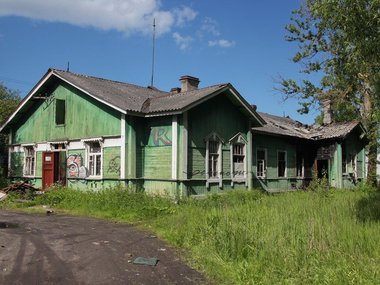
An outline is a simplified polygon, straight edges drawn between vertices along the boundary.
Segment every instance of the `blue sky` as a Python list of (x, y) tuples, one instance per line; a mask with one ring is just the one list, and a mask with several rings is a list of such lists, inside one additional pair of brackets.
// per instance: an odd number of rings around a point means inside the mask
[(232, 1), (228, 0), (187, 1), (169, 0), (9, 0), (0, 0), (0, 81), (9, 88), (19, 90), (24, 97), (50, 67), (65, 69), (70, 61), (70, 71), (146, 86), (150, 85), (151, 75), (152, 45), (152, 19), (156, 17), (156, 42), (154, 86), (168, 92), (172, 87), (180, 86), (179, 77), (183, 75), (189, 75), (201, 78), (200, 88), (213, 84), (229, 82), (251, 103), (257, 105), (259, 111), (280, 115), (288, 115), (305, 123), (312, 123), (318, 111), (313, 112), (307, 116), (297, 114), (298, 105), (295, 100), (283, 103), (282, 96), (274, 90), (278, 76), (300, 79), (303, 75), (299, 73), (300, 66), (291, 62), (292, 55), (296, 52), (297, 46), (285, 41), (285, 26), (289, 21), (292, 11), (300, 5), (301, 0)]

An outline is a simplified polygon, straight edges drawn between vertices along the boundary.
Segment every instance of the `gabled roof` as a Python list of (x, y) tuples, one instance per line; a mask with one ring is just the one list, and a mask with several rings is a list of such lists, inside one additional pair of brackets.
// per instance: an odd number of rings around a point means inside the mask
[(291, 137), (309, 140), (319, 140), (336, 139), (340, 139), (344, 138), (356, 128), (360, 128), (364, 133), (364, 129), (361, 124), (361, 123), (357, 121), (334, 123), (327, 125), (314, 125), (310, 126), (303, 124), (288, 117), (282, 117), (268, 114), (260, 112), (258, 112), (261, 117), (265, 120), (267, 124), (261, 127), (256, 127), (252, 128), (252, 132), (259, 133), (281, 136)]
[(248, 116), (255, 119), (258, 125), (263, 125), (264, 121), (236, 90), (231, 84), (221, 84), (186, 92), (174, 93), (161, 91), (153, 87), (141, 87), (136, 85), (89, 76), (56, 69), (49, 69), (47, 72), (24, 99), (20, 104), (18, 108), (0, 129), (1, 132), (12, 120), (16, 120), (24, 114), (31, 106), (35, 98), (40, 98), (46, 89), (58, 82), (63, 81), (98, 101), (115, 109), (122, 113), (128, 113), (143, 116), (155, 116), (179, 113), (183, 112), (225, 91), (235, 105), (239, 106), (241, 111)]

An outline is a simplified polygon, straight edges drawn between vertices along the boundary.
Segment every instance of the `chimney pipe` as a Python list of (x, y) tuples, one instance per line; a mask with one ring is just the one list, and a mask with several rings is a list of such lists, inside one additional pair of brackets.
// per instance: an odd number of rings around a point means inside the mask
[(328, 125), (332, 123), (332, 113), (331, 100), (329, 97), (328, 99), (324, 99), (322, 102), (323, 110), (323, 123), (324, 125)]
[(198, 89), (199, 82), (200, 82), (199, 78), (194, 77), (186, 75), (180, 77), (181, 85), (181, 92), (185, 92), (194, 90)]

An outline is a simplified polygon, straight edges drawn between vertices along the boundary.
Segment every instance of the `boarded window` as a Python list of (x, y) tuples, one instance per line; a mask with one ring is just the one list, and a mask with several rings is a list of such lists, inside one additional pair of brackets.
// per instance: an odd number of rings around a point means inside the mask
[(278, 151), (278, 177), (285, 177), (286, 175), (286, 152), (284, 151)]
[(88, 157), (89, 161), (88, 163), (89, 171), (89, 175), (93, 177), (99, 176), (98, 177), (102, 176), (101, 175), (102, 163), (102, 158), (101, 147), (99, 142), (92, 142), (90, 143), (89, 144), (89, 152)]
[(65, 100), (56, 99), (56, 123), (57, 125), (61, 125), (65, 124)]
[(262, 178), (266, 177), (266, 164), (267, 166), (266, 159), (266, 150), (264, 149), (261, 149), (257, 150), (257, 169), (256, 173), (257, 177)]
[(34, 146), (27, 146), (25, 147), (24, 148), (25, 161), (24, 166), (24, 175), (27, 176), (34, 176), (35, 162), (35, 151), (33, 147)]
[(238, 144), (233, 144), (232, 148), (233, 152), (233, 177), (241, 177), (241, 178), (245, 176), (244, 165), (245, 157), (245, 153), (244, 149), (245, 145), (240, 143)]

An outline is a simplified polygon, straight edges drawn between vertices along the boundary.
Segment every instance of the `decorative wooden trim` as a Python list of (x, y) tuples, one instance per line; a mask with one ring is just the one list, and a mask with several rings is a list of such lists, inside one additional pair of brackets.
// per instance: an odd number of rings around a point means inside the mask
[(177, 171), (178, 149), (178, 119), (177, 115), (173, 115), (172, 118), (172, 179), (177, 179)]
[(125, 134), (126, 122), (125, 114), (121, 113), (121, 122), (120, 126), (121, 130), (120, 144), (120, 179), (125, 179), (125, 163), (126, 145), (126, 138)]

